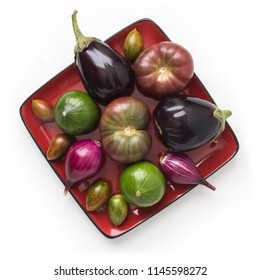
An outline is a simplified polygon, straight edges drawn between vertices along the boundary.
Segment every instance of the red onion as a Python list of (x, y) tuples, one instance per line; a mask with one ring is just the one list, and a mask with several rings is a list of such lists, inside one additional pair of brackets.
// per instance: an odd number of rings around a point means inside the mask
[(217, 189), (216, 188), (204, 179), (205, 178), (201, 175), (192, 159), (186, 154), (182, 153), (171, 153), (169, 152), (162, 156), (161, 155), (160, 161), (161, 169), (164, 174), (172, 183), (187, 184), (200, 184), (204, 185), (213, 190)]
[(103, 166), (104, 162), (104, 155), (103, 151), (101, 147), (101, 143), (97, 141), (87, 139), (85, 140), (80, 140), (74, 143), (70, 148), (67, 153), (65, 163), (66, 180), (65, 195), (70, 188), (71, 188), (74, 183), (79, 182), (92, 177), (96, 175), (100, 171)]

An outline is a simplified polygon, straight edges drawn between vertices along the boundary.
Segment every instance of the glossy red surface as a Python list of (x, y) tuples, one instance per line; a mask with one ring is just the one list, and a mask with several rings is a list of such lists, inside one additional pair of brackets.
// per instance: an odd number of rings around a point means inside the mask
[[(32, 111), (31, 106), (32, 99), (42, 99), (48, 101), (54, 106), (58, 98), (67, 91), (74, 89), (84, 90), (78, 74), (72, 64), (65, 69), (29, 97), (22, 105), (20, 109), (21, 116), (26, 127), (41, 151), (45, 157), (50, 142), (53, 137), (61, 131), (55, 123), (44, 124), (35, 117)], [(175, 189), (168, 186), (165, 194), (162, 200), (154, 206), (147, 208), (137, 208), (129, 207), (129, 213), (123, 224), (117, 227), (113, 226), (109, 220), (106, 205), (101, 211), (95, 212), (89, 212), (86, 210), (85, 203), (87, 184), (83, 183), (72, 188), (70, 192), (79, 205), (92, 221), (99, 230), (106, 236), (112, 238), (122, 235), (154, 215), (192, 189), (195, 186), (185, 185), (174, 185)], [(225, 130), (214, 144), (207, 144), (188, 153), (195, 162), (203, 176), (207, 177), (225, 164), (235, 155), (239, 148), (238, 142), (230, 126), (227, 124)], [(111, 46), (119, 52), (123, 54), (123, 43), (126, 36), (133, 28), (137, 28), (143, 37), (145, 47), (169, 39), (163, 31), (152, 21), (148, 19), (144, 19), (134, 23), (117, 33), (106, 41)], [(107, 157), (105, 165), (101, 172), (87, 182), (90, 184), (99, 178), (107, 179), (111, 183), (114, 194), (119, 193), (119, 179), (120, 173), (124, 166), (113, 161)], [(158, 156), (167, 149), (160, 142), (155, 131), (154, 122), (150, 122), (149, 131), (153, 140), (153, 145), (151, 150), (146, 159), (158, 165)], [(186, 90), (189, 95), (196, 96), (214, 102), (205, 88), (196, 75), (194, 75)], [(50, 165), (64, 184), (65, 180), (64, 159), (49, 162)], [(146, 102), (152, 112), (158, 101), (144, 96), (135, 88), (133, 95), (140, 98)], [(81, 136), (77, 139), (89, 138), (101, 140), (98, 129), (91, 133)], [(63, 195), (63, 189), (60, 194)]]

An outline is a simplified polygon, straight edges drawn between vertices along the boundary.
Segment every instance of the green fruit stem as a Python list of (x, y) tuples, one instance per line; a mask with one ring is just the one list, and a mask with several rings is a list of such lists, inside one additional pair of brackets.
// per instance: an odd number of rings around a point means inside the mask
[(220, 108), (216, 107), (215, 111), (214, 109), (213, 115), (220, 123), (219, 129), (218, 132), (214, 138), (213, 141), (224, 131), (225, 127), (226, 119), (232, 115), (232, 112), (229, 110), (221, 110)]
[(72, 23), (74, 32), (76, 39), (76, 44), (74, 49), (74, 53), (81, 52), (88, 47), (88, 46), (91, 42), (95, 40), (96, 41), (100, 41), (100, 40), (94, 37), (88, 37), (84, 36), (82, 32), (80, 30), (77, 21), (76, 17), (77, 11), (78, 10), (75, 10), (72, 15)]

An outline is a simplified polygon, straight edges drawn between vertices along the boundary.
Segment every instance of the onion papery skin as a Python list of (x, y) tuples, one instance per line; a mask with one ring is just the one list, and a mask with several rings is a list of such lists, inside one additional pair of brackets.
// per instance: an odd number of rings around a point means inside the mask
[(70, 148), (67, 153), (65, 163), (66, 182), (65, 193), (76, 183), (92, 177), (96, 175), (102, 168), (105, 160), (105, 156), (101, 146), (100, 142), (88, 139), (83, 139), (85, 140), (80, 140), (74, 143)]
[(175, 153), (169, 152), (160, 157), (160, 167), (165, 176), (171, 183), (186, 184), (199, 184), (204, 185), (213, 190), (217, 189), (208, 182), (205, 179), (201, 174), (193, 161), (190, 156), (184, 153)]

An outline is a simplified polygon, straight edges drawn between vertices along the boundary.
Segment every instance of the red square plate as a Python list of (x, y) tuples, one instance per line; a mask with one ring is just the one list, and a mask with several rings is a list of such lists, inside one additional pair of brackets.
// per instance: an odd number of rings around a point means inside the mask
[[(32, 99), (42, 99), (47, 101), (54, 106), (59, 97), (64, 93), (70, 90), (84, 90), (79, 76), (73, 64), (71, 64), (25, 100), (20, 109), (21, 118), (32, 137), (46, 159), (46, 152), (51, 139), (57, 134), (61, 132), (55, 123), (45, 124), (39, 121), (34, 115), (31, 108)], [(85, 207), (86, 185), (87, 184), (83, 183), (78, 186), (73, 187), (70, 192), (82, 209), (95, 225), (106, 237), (113, 238), (117, 237), (127, 232), (154, 215), (175, 201), (196, 186), (186, 185), (175, 185), (175, 189), (168, 187), (162, 200), (154, 206), (146, 208), (137, 208), (129, 207), (129, 213), (125, 221), (118, 227), (113, 226), (109, 220), (106, 206), (101, 211), (95, 212), (88, 212)], [(194, 160), (203, 176), (207, 177), (216, 171), (231, 159), (237, 153), (239, 146), (237, 139), (231, 128), (227, 123), (225, 130), (218, 139), (218, 142), (213, 145), (207, 144), (188, 153)], [(137, 28), (143, 37), (145, 47), (166, 40), (170, 40), (162, 30), (152, 21), (148, 19), (142, 19), (126, 27), (108, 39), (106, 43), (122, 54), (122, 48), (125, 37), (133, 28)], [(105, 178), (111, 182), (114, 195), (119, 192), (119, 176), (121, 171), (124, 166), (113, 161), (107, 157), (104, 168), (95, 177), (88, 181), (89, 185), (99, 178)], [(190, 95), (198, 97), (214, 102), (208, 92), (195, 74), (186, 90)], [(154, 126), (151, 121), (149, 131), (153, 140), (153, 145), (151, 150), (147, 157), (152, 163), (158, 164), (158, 155), (167, 149), (160, 142), (157, 137)], [(64, 158), (56, 161), (48, 162), (63, 183), (65, 184)], [(133, 95), (139, 97), (147, 103), (152, 113), (157, 101), (143, 96), (136, 88)], [(98, 129), (88, 134), (82, 135), (77, 139), (89, 138), (101, 140)]]

